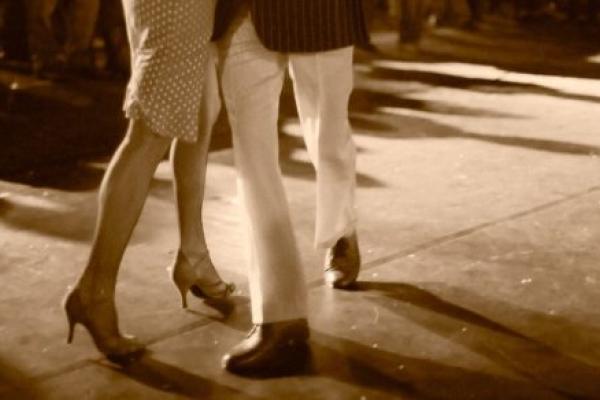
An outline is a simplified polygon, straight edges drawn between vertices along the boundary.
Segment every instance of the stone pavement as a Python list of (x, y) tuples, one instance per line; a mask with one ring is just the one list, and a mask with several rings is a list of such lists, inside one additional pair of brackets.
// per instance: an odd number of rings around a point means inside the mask
[[(95, 218), (97, 186), (105, 167), (106, 159), (83, 159), (77, 165), (47, 170), (52, 179), (34, 186), (14, 180), (0, 183), (0, 398), (5, 399), (441, 399), (600, 399), (600, 227), (600, 136), (598, 132), (600, 82), (589, 77), (595, 65), (573, 57), (569, 77), (531, 72), (531, 65), (544, 65), (539, 54), (572, 50), (538, 47), (539, 53), (526, 54), (534, 43), (508, 38), (501, 47), (528, 60), (527, 69), (518, 57), (513, 65), (473, 58), (444, 62), (427, 52), (430, 41), (412, 61), (394, 51), (390, 34), (380, 34), (375, 40), (385, 54), (375, 56), (359, 55), (356, 70), (356, 92), (350, 108), (359, 152), (358, 201), (364, 266), (357, 291), (332, 291), (321, 284), (321, 255), (312, 249), (314, 179), (286, 91), (282, 113), (282, 168), (310, 286), (313, 366), (302, 376), (257, 380), (236, 377), (221, 370), (218, 362), (225, 351), (242, 338), (249, 327), (244, 248), (235, 193), (235, 176), (230, 148), (211, 153), (205, 211), (205, 226), (213, 258), (225, 277), (238, 283), (234, 310), (218, 310), (194, 300), (188, 312), (179, 308), (179, 297), (166, 272), (178, 243), (168, 164), (160, 165), (143, 215), (123, 263), (118, 291), (121, 326), (148, 344), (152, 353), (124, 370), (109, 363), (96, 352), (88, 334), (79, 327), (73, 345), (65, 345), (67, 325), (59, 301), (84, 265)], [(486, 40), (485, 34), (459, 36), (462, 41)], [(443, 31), (429, 41), (444, 40), (453, 31)]]

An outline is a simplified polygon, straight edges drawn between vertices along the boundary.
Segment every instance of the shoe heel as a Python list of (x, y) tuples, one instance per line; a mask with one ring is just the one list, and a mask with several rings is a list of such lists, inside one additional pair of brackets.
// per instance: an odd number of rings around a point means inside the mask
[(196, 278), (193, 268), (189, 264), (182, 253), (180, 251), (172, 268), (172, 280), (179, 292), (181, 297), (181, 304), (183, 309), (188, 309), (187, 294), (193, 285)]
[(181, 304), (183, 309), (187, 309), (188, 307), (187, 298), (187, 294), (190, 288), (190, 286), (186, 283), (188, 282), (179, 282), (175, 280), (175, 284), (180, 294), (181, 298)]
[(73, 340), (75, 327), (78, 322), (77, 318), (77, 314), (79, 313), (77, 305), (77, 297), (78, 295), (76, 291), (69, 293), (64, 302), (64, 309), (67, 317), (68, 327), (67, 344), (71, 344)]
[(116, 310), (112, 299), (101, 301), (91, 307), (86, 309), (83, 303), (79, 289), (76, 288), (69, 293), (64, 300), (63, 307), (66, 314), (68, 325), (67, 344), (72, 343), (76, 326), (80, 324), (85, 328), (91, 336), (98, 350), (102, 353), (110, 360), (117, 363), (126, 362), (132, 359), (136, 358), (144, 352), (144, 346), (132, 337), (124, 337), (119, 331)]
[(217, 274), (217, 282), (204, 282), (205, 278), (202, 273), (198, 272), (203, 264), (208, 262), (210, 268), (214, 269), (207, 252), (204, 257), (192, 265), (185, 255), (180, 250), (172, 267), (172, 281), (176, 286), (180, 293), (182, 301), (182, 308), (187, 308), (187, 294), (191, 291), (193, 295), (205, 300), (219, 300), (225, 298), (232, 294), (236, 286), (223, 282)]
[(71, 318), (68, 318), (68, 329), (67, 344), (71, 344), (73, 342), (75, 325), (76, 325), (76, 322), (72, 321)]
[(193, 277), (189, 276), (190, 274), (185, 269), (179, 268), (177, 266), (173, 269), (172, 280), (179, 292), (181, 297), (181, 302), (182, 308), (187, 309), (188, 307), (187, 298), (187, 294), (193, 284)]

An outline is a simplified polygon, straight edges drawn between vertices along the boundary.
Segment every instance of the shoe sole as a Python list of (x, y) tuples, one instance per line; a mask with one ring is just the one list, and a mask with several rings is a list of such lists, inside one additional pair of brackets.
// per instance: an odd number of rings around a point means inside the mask
[(254, 367), (239, 368), (235, 368), (225, 363), (224, 368), (228, 371), (237, 375), (258, 379), (277, 378), (300, 374), (309, 372), (312, 361), (312, 353), (307, 342), (298, 343), (293, 346), (285, 346), (281, 348), (280, 357), (271, 363)]

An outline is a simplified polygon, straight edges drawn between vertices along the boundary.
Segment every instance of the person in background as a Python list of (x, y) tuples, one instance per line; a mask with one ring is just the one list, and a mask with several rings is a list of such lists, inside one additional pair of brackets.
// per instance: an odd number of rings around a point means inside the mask
[(418, 43), (422, 36), (424, 31), (428, 2), (423, 0), (400, 0), (400, 7), (399, 30), (399, 38), (401, 43), (412, 45)]
[(102, 0), (100, 7), (97, 28), (97, 32), (104, 42), (104, 48), (106, 56), (106, 69), (111, 75), (119, 77), (124, 76), (129, 72), (129, 62), (130, 54), (128, 46), (126, 29), (123, 15), (123, 11), (119, 0)]
[(567, 11), (570, 21), (576, 22), (581, 19), (589, 23), (596, 23), (597, 21), (598, 12), (600, 8), (600, 0), (569, 0), (567, 6)]
[(26, 9), (23, 0), (0, 0), (0, 51), (3, 55), (0, 59), (15, 61), (29, 61), (29, 51), (27, 43), (26, 16)]
[(74, 71), (81, 71), (92, 70), (94, 67), (94, 62), (89, 49), (96, 29), (96, 25), (99, 12), (100, 0), (69, 0), (63, 4), (65, 21), (65, 38), (63, 46), (63, 51), (65, 55), (68, 68)]
[(480, 23), (483, 17), (484, 7), (484, 0), (467, 0), (467, 2), (470, 14), (469, 20), (467, 22), (465, 27), (468, 29), (476, 29)]
[[(41, 77), (55, 77), (64, 73), (66, 67), (70, 65), (75, 68), (80, 68), (82, 64), (89, 63), (89, 60), (83, 61), (86, 57), (95, 28), (100, 0), (71, 0), (67, 1), (51, 0), (25, 0), (27, 9), (27, 35), (32, 66), (34, 74)], [(60, 38), (59, 31), (64, 32), (64, 38)], [(59, 26), (58, 20), (64, 26)]]
[(6, 52), (5, 48), (7, 43), (8, 33), (8, 20), (7, 15), (8, 17), (9, 1), (2, 1), (0, 4), (0, 60), (6, 58)]

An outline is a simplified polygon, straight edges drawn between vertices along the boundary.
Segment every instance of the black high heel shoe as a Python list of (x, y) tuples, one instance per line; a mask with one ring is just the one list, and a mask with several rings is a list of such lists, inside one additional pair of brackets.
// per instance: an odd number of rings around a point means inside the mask
[(98, 350), (106, 356), (111, 361), (120, 364), (131, 362), (139, 358), (145, 351), (145, 346), (133, 337), (121, 335), (118, 328), (117, 316), (115, 307), (113, 302), (108, 302), (93, 304), (88, 306), (83, 303), (79, 288), (74, 288), (66, 297), (63, 305), (67, 316), (69, 329), (67, 339), (67, 343), (72, 343), (75, 327), (78, 323), (82, 325), (88, 330)]
[(220, 278), (211, 261), (208, 252), (199, 260), (192, 265), (186, 256), (180, 250), (172, 268), (172, 279), (181, 294), (182, 307), (187, 309), (187, 293), (191, 291), (193, 295), (205, 300), (223, 300), (230, 296), (235, 290), (235, 285), (232, 283), (226, 283)]

